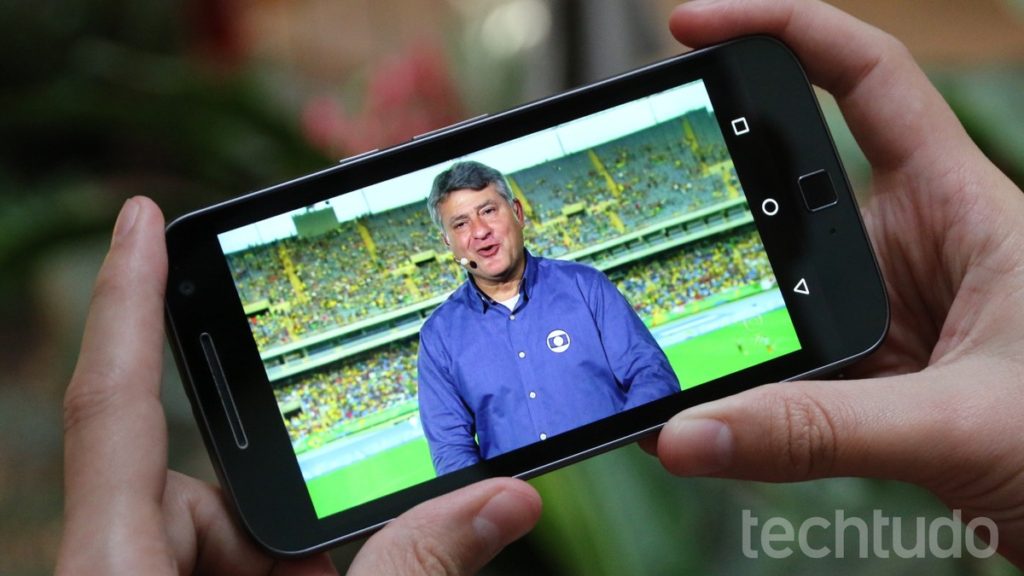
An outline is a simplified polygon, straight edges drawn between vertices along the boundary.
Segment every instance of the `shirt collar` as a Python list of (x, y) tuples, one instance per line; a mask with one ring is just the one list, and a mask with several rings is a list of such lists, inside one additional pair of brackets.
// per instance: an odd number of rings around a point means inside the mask
[[(529, 251), (524, 248), (524, 253), (525, 263), (523, 276), (520, 286), (521, 303), (528, 302), (532, 293), (532, 288), (536, 284), (537, 268), (538, 268), (536, 260)], [(471, 307), (478, 309), (482, 312), (486, 313), (489, 307), (499, 304), (493, 299), (482, 291), (476, 284), (471, 274), (467, 273), (467, 283), (470, 289), (466, 290), (467, 302)]]

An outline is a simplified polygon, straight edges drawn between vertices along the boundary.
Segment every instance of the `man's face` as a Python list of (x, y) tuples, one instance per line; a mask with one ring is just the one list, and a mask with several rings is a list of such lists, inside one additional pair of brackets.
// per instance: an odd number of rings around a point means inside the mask
[(499, 282), (508, 281), (517, 272), (519, 265), (524, 260), (523, 221), (522, 207), (517, 199), (512, 207), (492, 183), (480, 190), (462, 189), (452, 192), (437, 206), (445, 232), (445, 242), (451, 249), (457, 261), (464, 257), (477, 264), (476, 268), (468, 267), (469, 272), (478, 278)]

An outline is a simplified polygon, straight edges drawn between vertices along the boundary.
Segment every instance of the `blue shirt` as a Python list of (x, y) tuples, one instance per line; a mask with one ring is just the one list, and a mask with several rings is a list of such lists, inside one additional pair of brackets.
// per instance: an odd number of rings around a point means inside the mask
[(633, 309), (603, 273), (583, 264), (535, 257), (527, 253), (519, 300), (512, 311), (483, 294), (470, 278), (431, 314), (421, 330), (418, 362), (420, 415), (435, 469), (440, 475), (567, 431), (679, 391), (679, 382), (663, 352)]

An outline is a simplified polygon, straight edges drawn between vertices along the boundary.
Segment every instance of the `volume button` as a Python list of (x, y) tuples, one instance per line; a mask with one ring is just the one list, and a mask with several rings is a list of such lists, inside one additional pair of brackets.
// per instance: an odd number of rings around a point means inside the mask
[(489, 116), (485, 113), (474, 117), (440, 128), (418, 135), (412, 137), (411, 141), (414, 141), (448, 132), (474, 123)]
[(200, 335), (200, 342), (209, 368), (214, 380), (215, 386), (223, 407), (236, 444), (241, 449), (246, 449), (249, 444), (238, 413), (211, 335), (205, 332)]
[(339, 165), (346, 165), (354, 162), (358, 160), (372, 155), (379, 152), (380, 148), (374, 148), (374, 149), (357, 154), (356, 155), (340, 159), (339, 161)]

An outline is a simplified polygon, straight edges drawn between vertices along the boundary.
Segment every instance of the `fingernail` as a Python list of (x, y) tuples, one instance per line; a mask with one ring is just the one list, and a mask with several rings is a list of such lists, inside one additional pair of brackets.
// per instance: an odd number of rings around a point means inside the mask
[(519, 525), (523, 514), (522, 505), (522, 498), (518, 498), (508, 490), (504, 490), (492, 497), (479, 511), (473, 521), (473, 526), (477, 534), (486, 544), (491, 552), (495, 555), (510, 539), (506, 527)]
[(699, 7), (714, 4), (721, 0), (690, 0), (682, 5), (684, 6), (694, 6)]
[(678, 473), (695, 476), (713, 474), (724, 470), (731, 462), (734, 449), (733, 436), (729, 426), (717, 419), (677, 417), (669, 421), (661, 433), (670, 435), (668, 440), (672, 445), (684, 447), (686, 458), (682, 470), (674, 470)]
[(140, 208), (139, 203), (133, 196), (125, 202), (120, 212), (114, 227), (113, 238), (114, 241), (118, 240), (123, 237), (131, 231), (134, 225)]

